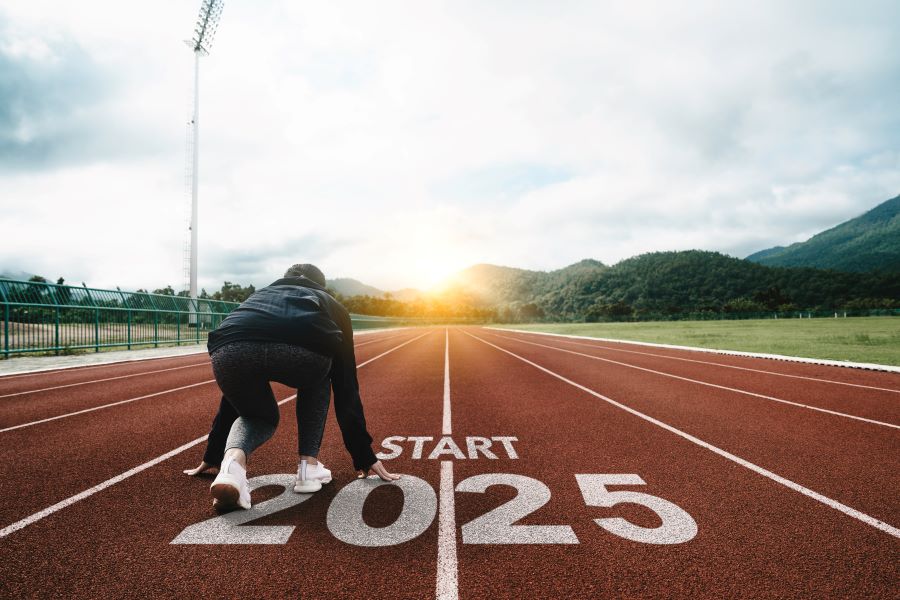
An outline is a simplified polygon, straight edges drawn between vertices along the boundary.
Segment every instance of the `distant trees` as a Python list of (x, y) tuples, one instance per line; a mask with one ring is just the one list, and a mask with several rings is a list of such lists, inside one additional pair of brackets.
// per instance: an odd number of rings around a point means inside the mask
[(621, 321), (628, 320), (634, 315), (634, 311), (633, 307), (622, 301), (615, 302), (617, 303), (609, 304), (599, 302), (588, 308), (585, 314), (585, 322), (610, 321)]
[[(211, 295), (203, 288), (198, 295), (200, 299), (209, 299), (226, 301), (231, 302), (242, 302), (248, 298), (252, 293), (256, 291), (252, 284), (245, 287), (225, 281), (221, 289)], [(152, 293), (162, 295), (185, 297), (189, 297), (189, 291), (183, 290), (176, 293), (174, 289), (170, 284), (162, 288), (154, 289)], [(136, 291), (146, 293), (145, 289), (140, 289)]]
[(242, 302), (247, 299), (250, 295), (256, 291), (255, 287), (251, 284), (245, 287), (240, 285), (225, 281), (222, 287), (219, 291), (213, 293), (211, 298), (215, 300), (219, 300), (231, 302)]
[(416, 317), (429, 318), (452, 318), (475, 319), (484, 321), (495, 320), (497, 315), (495, 310), (475, 306), (468, 302), (440, 297), (432, 297), (425, 299), (420, 299), (410, 302), (402, 302), (388, 295), (380, 297), (361, 295), (346, 297), (339, 294), (334, 295), (351, 313), (376, 316)]
[(766, 311), (766, 306), (751, 299), (741, 297), (730, 300), (723, 305), (723, 312), (730, 313), (756, 313)]
[(532, 302), (522, 305), (519, 309), (519, 315), (522, 320), (527, 321), (532, 321), (543, 318), (545, 314), (544, 310), (539, 306)]
[(56, 286), (62, 286), (55, 288), (56, 297), (58, 302), (63, 305), (69, 305), (71, 302), (71, 291), (69, 287), (65, 286), (65, 281), (63, 277), (59, 277), (56, 282)]
[[(799, 308), (817, 310), (837, 310), (851, 302), (869, 298), (900, 298), (900, 277), (874, 273), (846, 273), (803, 268), (771, 268), (712, 252), (686, 251), (647, 254), (623, 261), (599, 276), (592, 285), (596, 295), (583, 314), (594, 304), (610, 305), (620, 301), (632, 306), (637, 318), (652, 315), (672, 315), (703, 313), (741, 313), (775, 311), (790, 312)], [(592, 314), (598, 317), (608, 316), (608, 312), (597, 309)]]
[(175, 291), (171, 285), (168, 285), (164, 288), (153, 289), (153, 294), (163, 295), (176, 296)]
[(849, 310), (866, 309), (900, 309), (900, 299), (896, 298), (862, 298), (848, 301), (842, 307)]
[[(769, 267), (713, 252), (699, 251), (650, 253), (624, 260), (611, 268), (590, 259), (552, 272), (532, 271), (487, 265), (472, 266), (456, 284), (439, 295), (424, 296), (411, 301), (402, 301), (388, 294), (381, 296), (359, 295), (345, 297), (330, 290), (351, 312), (365, 315), (437, 318), (458, 318), (500, 322), (556, 321), (621, 321), (643, 319), (715, 318), (777, 312), (900, 309), (900, 277), (895, 273), (851, 273), (805, 268)], [(225, 281), (220, 289), (210, 294), (204, 289), (199, 297), (232, 302), (244, 302), (256, 289), (252, 284), (247, 286)], [(177, 292), (169, 285), (153, 292), (171, 296), (188, 296), (186, 291)], [(45, 278), (36, 275), (31, 281), (47, 283)], [(57, 288), (57, 295), (69, 293), (67, 288)]]
[(793, 304), (791, 300), (787, 295), (783, 294), (778, 286), (771, 286), (766, 289), (757, 291), (752, 296), (752, 301), (769, 310), (776, 310), (781, 306)]
[(423, 316), (467, 316), (502, 322), (553, 321), (621, 321), (645, 319), (718, 318), (724, 315), (730, 318), (776, 312), (859, 310), (900, 308), (900, 276), (875, 273), (847, 273), (804, 268), (772, 268), (713, 252), (684, 251), (651, 253), (629, 259), (610, 267), (591, 261), (585, 261), (557, 271), (543, 272), (483, 265), (470, 269), (471, 279), (463, 279), (441, 296), (416, 303), (404, 303), (391, 298), (360, 296), (341, 299), (352, 312), (374, 315)]

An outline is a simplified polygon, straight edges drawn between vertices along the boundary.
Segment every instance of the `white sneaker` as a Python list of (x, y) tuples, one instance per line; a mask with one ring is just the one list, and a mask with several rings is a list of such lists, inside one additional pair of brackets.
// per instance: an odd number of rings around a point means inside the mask
[(301, 460), (298, 469), (294, 491), (298, 493), (311, 493), (320, 490), (323, 484), (330, 483), (332, 479), (331, 472), (320, 462), (314, 465), (310, 465), (306, 460)]
[(245, 469), (233, 459), (225, 459), (222, 464), (219, 473), (211, 485), (210, 492), (214, 499), (213, 506), (220, 510), (230, 510), (236, 508), (251, 509), (250, 491)]

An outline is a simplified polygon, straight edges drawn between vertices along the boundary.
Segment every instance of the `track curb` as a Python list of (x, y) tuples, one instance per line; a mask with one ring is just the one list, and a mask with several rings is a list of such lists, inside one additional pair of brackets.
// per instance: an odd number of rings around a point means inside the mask
[(562, 334), (496, 327), (487, 327), (486, 329), (500, 331), (576, 339), (628, 344), (651, 347), (701, 352), (715, 354), (755, 358), (827, 366), (834, 366), (866, 370), (900, 373), (900, 367), (870, 363), (862, 363), (790, 356), (784, 355), (727, 350), (656, 343), (629, 340)]

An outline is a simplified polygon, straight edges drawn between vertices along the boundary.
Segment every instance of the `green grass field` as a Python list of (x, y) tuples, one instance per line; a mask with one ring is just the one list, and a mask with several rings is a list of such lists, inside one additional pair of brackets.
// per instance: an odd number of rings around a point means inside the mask
[(779, 319), (723, 321), (547, 324), (503, 325), (507, 327), (523, 330), (701, 347), (708, 348), (755, 352), (900, 366), (900, 317), (858, 317), (850, 318)]

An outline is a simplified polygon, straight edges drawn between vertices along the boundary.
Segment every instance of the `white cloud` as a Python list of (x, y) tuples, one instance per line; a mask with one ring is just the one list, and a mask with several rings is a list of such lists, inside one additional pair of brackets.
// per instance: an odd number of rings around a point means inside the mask
[[(529, 2), (301, 3), (227, 3), (212, 54), (201, 63), (201, 285), (213, 289), (225, 279), (264, 285), (290, 263), (314, 256), (329, 276), (352, 276), (383, 288), (428, 284), (447, 270), (482, 261), (549, 270), (588, 256), (611, 263), (639, 252), (697, 247), (743, 255), (770, 245), (790, 243), (862, 212), (900, 191), (899, 118), (892, 101), (900, 90), (900, 48), (892, 27), (900, 15), (894, 3), (783, 2), (739, 3)], [(78, 130), (91, 155), (24, 173), (0, 171), (0, 198), (6, 239), (0, 252), (0, 265), (108, 285), (151, 287), (181, 283), (184, 140), (193, 58), (180, 41), (189, 35), (198, 6), (172, 0), (140, 5), (124, 16), (121, 3), (95, 0), (72, 4), (35, 0), (0, 4), (0, 18), (15, 24), (16, 40), (0, 47), (9, 60), (49, 60), (59, 39), (74, 41), (103, 81), (116, 81), (107, 94), (80, 109), (104, 115), (93, 133)], [(526, 181), (501, 190), (483, 181), (507, 172)], [(121, 134), (121, 149), (95, 142)], [(101, 15), (117, 15), (115, 28)]]

